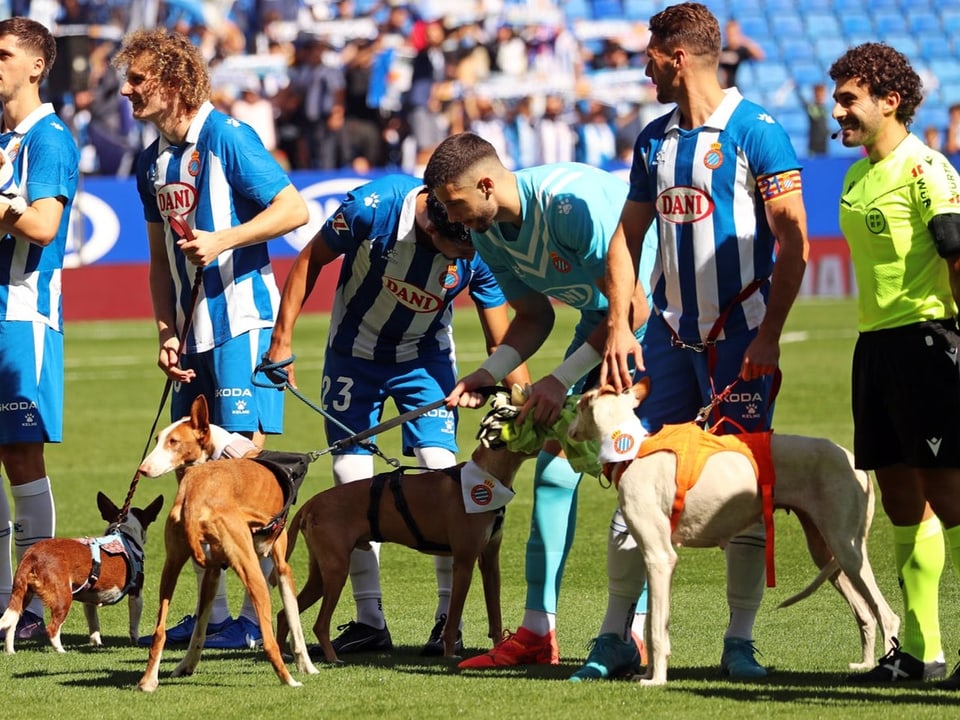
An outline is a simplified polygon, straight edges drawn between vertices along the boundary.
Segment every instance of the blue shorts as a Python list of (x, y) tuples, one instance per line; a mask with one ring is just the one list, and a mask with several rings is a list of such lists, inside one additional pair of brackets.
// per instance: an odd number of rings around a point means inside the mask
[(233, 432), (262, 432), (266, 434), (278, 434), (283, 432), (284, 393), (274, 388), (257, 387), (252, 381), (253, 372), (270, 345), (271, 329), (257, 329), (239, 336), (209, 351), (181, 356), (181, 368), (194, 370), (197, 376), (188, 384), (175, 383), (171, 403), (171, 415), (174, 420), (189, 415), (191, 403), (200, 394), (205, 395), (210, 406), (211, 422)]
[[(388, 398), (393, 400), (398, 414), (421, 407), (447, 396), (456, 384), (456, 364), (448, 357), (422, 358), (404, 363), (388, 364), (346, 356), (328, 349), (325, 358), (321, 394), (321, 405), (326, 413), (348, 428), (350, 432), (327, 419), (326, 428), (328, 442), (332, 444), (376, 425), (383, 419), (385, 403)], [(456, 454), (457, 413), (442, 406), (402, 425), (403, 455), (413, 456), (415, 447), (445, 448)], [(370, 454), (366, 449), (353, 445), (333, 454)]]
[(64, 394), (64, 351), (63, 334), (42, 323), (25, 321), (0, 321), (0, 445), (15, 443), (57, 443), (62, 441)]
[[(746, 349), (756, 335), (756, 331), (721, 340), (715, 346), (717, 359), (711, 384), (707, 353), (673, 345), (671, 331), (661, 315), (651, 314), (642, 345), (645, 371), (637, 375), (651, 377), (650, 395), (640, 404), (637, 413), (648, 432), (654, 432), (665, 424), (675, 424), (693, 421), (700, 410), (711, 402), (714, 392), (721, 393), (739, 374)], [(740, 428), (749, 432), (759, 432), (770, 428), (774, 409), (772, 399), (774, 376), (770, 375), (750, 381), (737, 381), (727, 398), (707, 420), (707, 426), (713, 425), (718, 415), (733, 422), (721, 424), (720, 433), (735, 433)]]

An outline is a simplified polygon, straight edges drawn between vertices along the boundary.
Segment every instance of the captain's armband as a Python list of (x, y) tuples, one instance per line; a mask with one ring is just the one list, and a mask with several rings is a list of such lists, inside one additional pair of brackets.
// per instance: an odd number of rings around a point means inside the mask
[(934, 216), (928, 226), (938, 253), (942, 258), (953, 258), (960, 255), (960, 214), (954, 213), (947, 213)]

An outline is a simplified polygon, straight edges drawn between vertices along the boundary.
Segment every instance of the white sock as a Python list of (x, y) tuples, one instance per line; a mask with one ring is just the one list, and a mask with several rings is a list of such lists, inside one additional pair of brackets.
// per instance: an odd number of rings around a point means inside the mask
[[(210, 616), (208, 620), (208, 627), (223, 622), (231, 617), (230, 614), (226, 590), (226, 571), (222, 571), (219, 578), (217, 590), (213, 602)], [(200, 588), (205, 569), (195, 562), (193, 563), (197, 578), (197, 587), (198, 601), (199, 603)], [(195, 614), (199, 615), (199, 607)]]
[(13, 574), (12, 541), (12, 522), (9, 503), (6, 492), (2, 488), (2, 479), (0, 479), (0, 608), (5, 608), (8, 604), (12, 590)]
[(453, 573), (452, 568), (453, 561), (451, 556), (434, 556), (435, 571), (437, 582), (437, 588), (438, 602), (435, 614), (435, 621), (439, 620), (441, 616), (447, 615), (449, 609), (449, 605), (452, 589), (452, 577)]
[(635, 613), (632, 625), (632, 634), (641, 639), (641, 640), (645, 640), (645, 625), (647, 614), (645, 613)]
[[(40, 540), (52, 538), (55, 534), (56, 517), (55, 508), (49, 477), (46, 476), (25, 484), (11, 486), (15, 513), (14, 524), (15, 550), (18, 562), (28, 548)], [(35, 596), (26, 609), (42, 617), (44, 612), (43, 602)]]
[(765, 532), (762, 522), (758, 522), (730, 541), (725, 549), (727, 564), (727, 596), (730, 613), (729, 622), (724, 638), (739, 638), (753, 641), (753, 629), (757, 613), (762, 601), (765, 584)]
[(556, 628), (556, 617), (555, 613), (550, 613), (538, 610), (525, 609), (524, 616), (521, 625), (529, 631), (537, 635), (543, 636), (547, 635)]
[[(254, 624), (259, 624), (259, 619), (251, 599), (249, 593), (245, 592), (242, 604), (237, 617), (243, 617), (249, 620)], [(270, 556), (264, 558), (260, 558), (260, 566), (269, 591), (269, 578), (273, 568), (273, 560)]]
[(350, 559), (350, 579), (357, 610), (357, 622), (365, 624), (377, 629), (385, 628), (386, 623), (382, 607), (382, 595), (379, 572), (379, 555), (380, 543), (370, 543), (372, 550), (353, 550)]
[[(437, 585), (438, 602), (435, 614), (435, 621), (439, 621), (440, 617), (447, 614), (449, 609), (449, 603), (452, 590), (452, 569), (453, 561), (451, 556), (434, 556), (434, 562)], [(436, 447), (418, 447), (413, 450), (420, 466), (432, 469), (441, 469), (456, 465), (456, 455), (448, 449)], [(460, 627), (462, 630), (463, 622), (461, 617)]]

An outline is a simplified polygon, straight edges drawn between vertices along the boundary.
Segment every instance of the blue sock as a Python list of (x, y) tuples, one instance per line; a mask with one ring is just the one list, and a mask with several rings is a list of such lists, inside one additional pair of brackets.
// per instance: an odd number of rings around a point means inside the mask
[(527, 585), (526, 608), (556, 614), (557, 601), (564, 565), (574, 538), (576, 519), (576, 492), (581, 475), (574, 471), (567, 460), (541, 451), (537, 459), (534, 480), (534, 500), (530, 534), (526, 548), (526, 577)]

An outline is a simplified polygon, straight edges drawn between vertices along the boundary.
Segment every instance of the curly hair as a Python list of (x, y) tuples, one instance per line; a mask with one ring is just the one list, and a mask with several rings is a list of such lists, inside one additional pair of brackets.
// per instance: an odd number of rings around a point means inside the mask
[(492, 144), (474, 133), (464, 132), (450, 136), (442, 141), (433, 152), (425, 168), (423, 182), (430, 189), (456, 182), (463, 174), (475, 165), (484, 162), (493, 161), (500, 163), (496, 150)]
[(469, 229), (461, 223), (450, 222), (444, 206), (436, 197), (432, 190), (427, 193), (427, 216), (436, 229), (439, 235), (458, 244), (472, 244), (470, 233)]
[(695, 55), (719, 57), (722, 45), (720, 28), (718, 20), (706, 6), (700, 3), (686, 2), (668, 7), (652, 16), (649, 23), (649, 29), (652, 37), (669, 52), (680, 46)]
[(210, 97), (211, 87), (208, 69), (199, 51), (186, 36), (160, 28), (150, 30), (137, 30), (125, 37), (121, 48), (111, 61), (113, 65), (123, 71), (143, 55), (150, 55), (152, 72), (159, 92), (166, 95), (179, 97), (183, 109), (188, 113), (195, 111)]
[(45, 26), (34, 20), (24, 17), (13, 17), (0, 21), (0, 36), (15, 36), (19, 46), (35, 52), (44, 59), (44, 69), (40, 78), (41, 82), (48, 76), (57, 56), (57, 50), (55, 38)]
[(850, 49), (832, 64), (829, 70), (829, 77), (838, 84), (850, 80), (857, 80), (859, 84), (867, 86), (871, 96), (876, 99), (884, 96), (893, 91), (899, 93), (901, 100), (895, 117), (907, 127), (911, 123), (916, 110), (923, 99), (921, 78), (914, 70), (906, 56), (892, 47), (883, 43), (868, 42)]

